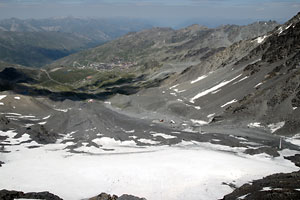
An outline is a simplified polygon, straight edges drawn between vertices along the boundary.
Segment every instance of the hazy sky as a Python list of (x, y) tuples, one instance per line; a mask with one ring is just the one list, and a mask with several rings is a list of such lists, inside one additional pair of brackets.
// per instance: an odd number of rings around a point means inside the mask
[(13, 17), (22, 18), (42, 18), (67, 16), (80, 17), (127, 17), (149, 19), (159, 21), (163, 24), (168, 24), (173, 25), (189, 21), (201, 23), (205, 25), (210, 24), (223, 24), (232, 23), (243, 24), (259, 20), (276, 20), (280, 22), (285, 21), (300, 11), (300, 0), (0, 0), (0, 19)]

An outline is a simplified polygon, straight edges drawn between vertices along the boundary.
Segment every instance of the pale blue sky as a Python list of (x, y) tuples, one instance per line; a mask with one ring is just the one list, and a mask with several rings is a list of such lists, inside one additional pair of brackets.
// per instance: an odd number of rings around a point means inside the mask
[(80, 17), (125, 17), (154, 20), (164, 25), (174, 25), (187, 22), (193, 23), (198, 22), (205, 25), (216, 25), (232, 23), (245, 24), (259, 20), (276, 20), (280, 22), (285, 21), (300, 11), (300, 0), (211, 0), (0, 0), (0, 19), (13, 17), (22, 18), (42, 18), (67, 16)]

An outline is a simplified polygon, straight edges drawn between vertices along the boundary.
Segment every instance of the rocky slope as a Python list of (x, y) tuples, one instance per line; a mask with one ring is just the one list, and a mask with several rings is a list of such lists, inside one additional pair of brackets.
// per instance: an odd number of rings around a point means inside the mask
[(200, 58), (209, 56), (225, 48), (238, 41), (252, 38), (268, 32), (278, 25), (276, 22), (271, 21), (269, 22), (260, 22), (244, 26), (239, 26), (231, 25), (223, 26), (212, 29), (206, 27), (195, 25), (179, 30), (175, 30), (168, 28), (154, 28), (149, 30), (145, 30), (137, 33), (131, 33), (125, 36), (101, 46), (95, 48), (88, 51), (82, 52), (60, 60), (52, 64), (52, 66), (57, 66), (62, 65), (66, 66), (91, 67), (99, 65), (101, 63), (108, 63), (119, 62), (124, 63), (129, 62), (141, 64), (147, 67), (154, 65), (153, 68), (162, 63), (179, 62), (190, 62), (199, 61)]
[[(293, 135), (299, 133), (299, 110), (298, 106), (299, 94), (299, 71), (298, 67), (299, 41), (298, 31), (299, 21), (299, 14), (283, 25), (277, 27), (272, 31), (261, 36), (248, 40), (241, 41), (230, 46), (210, 56), (201, 59), (200, 63), (190, 67), (173, 75), (157, 88), (146, 90), (134, 95), (129, 98), (125, 96), (118, 96), (110, 101), (115, 105), (127, 104), (127, 111), (139, 110), (135, 107), (142, 107), (147, 110), (180, 117), (185, 117), (189, 119), (201, 120), (202, 124), (213, 122), (211, 125), (226, 124), (234, 124), (243, 127), (259, 128), (268, 132), (284, 135)], [(148, 101), (144, 100), (147, 95)]]
[(51, 193), (47, 192), (39, 192), (37, 193), (33, 192), (29, 193), (25, 193), (20, 191), (14, 191), (4, 190), (0, 190), (0, 199), (2, 200), (6, 200), (23, 199), (37, 199), (54, 200), (62, 200), (62, 199), (55, 195)]
[[(26, 193), (19, 191), (0, 190), (0, 199), (2, 200), (6, 200), (25, 199), (35, 199), (54, 200), (62, 200), (62, 198), (58, 197), (58, 196), (48, 192), (34, 192)], [(102, 193), (94, 197), (87, 199), (90, 200), (145, 200), (144, 198), (140, 198), (130, 195), (124, 194), (119, 197), (115, 195), (111, 195), (104, 193)]]
[(231, 115), (240, 119), (242, 116), (253, 117), (258, 121), (262, 121), (266, 123), (277, 121), (284, 121), (285, 123), (282, 129), (277, 133), (282, 134), (294, 134), (300, 131), (299, 110), (299, 99), (300, 91), (299, 82), (300, 78), (299, 63), (299, 50), (300, 16), (299, 14), (282, 26), (279, 27), (269, 34), (263, 36), (264, 41), (248, 55), (234, 66), (240, 66), (248, 62), (255, 57), (259, 59), (258, 62), (248, 65), (244, 68), (243, 73), (248, 75), (252, 79), (259, 76), (264, 75), (264, 76), (255, 88), (256, 90), (246, 96), (237, 103), (227, 110), (225, 116), (229, 116)]
[[(264, 178), (260, 180), (256, 180), (250, 183), (246, 184), (239, 188), (235, 190), (230, 194), (224, 196), (223, 200), (234, 200), (238, 199), (253, 200), (279, 200), (300, 199), (300, 190), (299, 192), (300, 184), (299, 178), (300, 174), (300, 171), (286, 174), (283, 173), (271, 175)], [(299, 163), (300, 159), (300, 154), (298, 154), (289, 158), (299, 167), (300, 167)]]

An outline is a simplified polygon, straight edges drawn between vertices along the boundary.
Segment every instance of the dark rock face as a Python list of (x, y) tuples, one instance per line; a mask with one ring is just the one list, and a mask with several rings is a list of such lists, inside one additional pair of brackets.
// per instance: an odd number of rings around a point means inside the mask
[(41, 144), (44, 144), (55, 143), (58, 137), (59, 137), (57, 133), (51, 132), (47, 129), (46, 128), (46, 127), (42, 125), (37, 125), (39, 126), (34, 126), (29, 130), (26, 131), (30, 134), (30, 135), (32, 139)]
[(294, 163), (295, 163), (296, 166), (300, 167), (300, 154), (296, 154), (295, 156), (284, 157), (289, 160), (290, 160)]
[(119, 198), (115, 195), (112, 195), (112, 196), (108, 194), (104, 193), (102, 193), (100, 194), (95, 197), (90, 198), (89, 200), (116, 200)]
[(145, 198), (141, 198), (130, 195), (125, 194), (121, 196), (116, 200), (147, 200)]
[(253, 155), (263, 153), (265, 153), (271, 156), (276, 157), (280, 156), (280, 155), (277, 151), (276, 149), (268, 147), (259, 147), (261, 148), (253, 149), (248, 149), (244, 152), (247, 154)]
[(10, 122), (11, 121), (4, 116), (0, 115), (0, 122), (1, 126), (6, 127), (4, 126), (8, 125)]
[(247, 200), (285, 200), (300, 199), (300, 191), (297, 190), (300, 188), (300, 171), (292, 173), (286, 174), (280, 173), (282, 174), (275, 174), (253, 182), (252, 184), (246, 184), (236, 190), (230, 194), (224, 196), (223, 200), (235, 200), (240, 198)]
[[(253, 181), (251, 185), (250, 183), (245, 184), (228, 195), (224, 196), (222, 200), (234, 200), (238, 199), (253, 200), (293, 200), (300, 199), (300, 171), (290, 173), (282, 173), (271, 175), (259, 180)], [(296, 166), (300, 166), (300, 154), (295, 155), (287, 158), (295, 162)]]
[(18, 191), (0, 190), (0, 199), (3, 200), (13, 200), (17, 198), (32, 199), (37, 199), (54, 200), (62, 200), (61, 198), (55, 195), (48, 192), (29, 193), (26, 193)]
[(119, 197), (115, 195), (112, 195), (112, 196), (108, 194), (104, 193), (99, 194), (98, 196), (90, 198), (89, 200), (146, 200), (145, 198), (141, 198), (130, 195), (125, 194)]
[(9, 68), (5, 68), (1, 73), (0, 71), (0, 79), (6, 80), (12, 82), (31, 82), (34, 80), (28, 77), (23, 73), (14, 68), (10, 67)]

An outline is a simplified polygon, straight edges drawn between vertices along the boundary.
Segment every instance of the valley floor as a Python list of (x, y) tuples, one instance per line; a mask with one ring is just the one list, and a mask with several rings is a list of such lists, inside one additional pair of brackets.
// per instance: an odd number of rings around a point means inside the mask
[[(0, 110), (3, 117), (12, 121), (0, 133), (0, 161), (4, 163), (0, 169), (0, 189), (17, 190), (27, 192), (48, 191), (57, 195), (64, 199), (82, 199), (91, 197), (103, 192), (119, 195), (130, 194), (152, 200), (172, 200), (187, 199), (191, 200), (208, 199), (221, 199), (225, 195), (230, 193), (237, 187), (272, 174), (282, 172), (288, 173), (299, 170), (295, 165), (284, 157), (299, 153), (298, 139), (292, 138), (282, 140), (282, 149), (278, 149), (279, 138), (265, 134), (256, 129), (236, 129), (228, 127), (222, 127), (204, 126), (202, 132), (197, 131), (197, 127), (185, 127), (184, 131), (177, 127), (167, 127), (149, 120), (129, 117), (109, 109), (99, 102), (88, 104), (80, 102), (48, 102), (44, 99), (34, 99), (24, 96), (6, 93), (1, 95), (3, 104)], [(68, 131), (60, 133), (55, 142), (49, 142), (52, 129), (62, 130), (61, 125)], [(14, 112), (10, 112), (10, 106), (14, 106)], [(24, 108), (18, 102), (29, 106)]]

